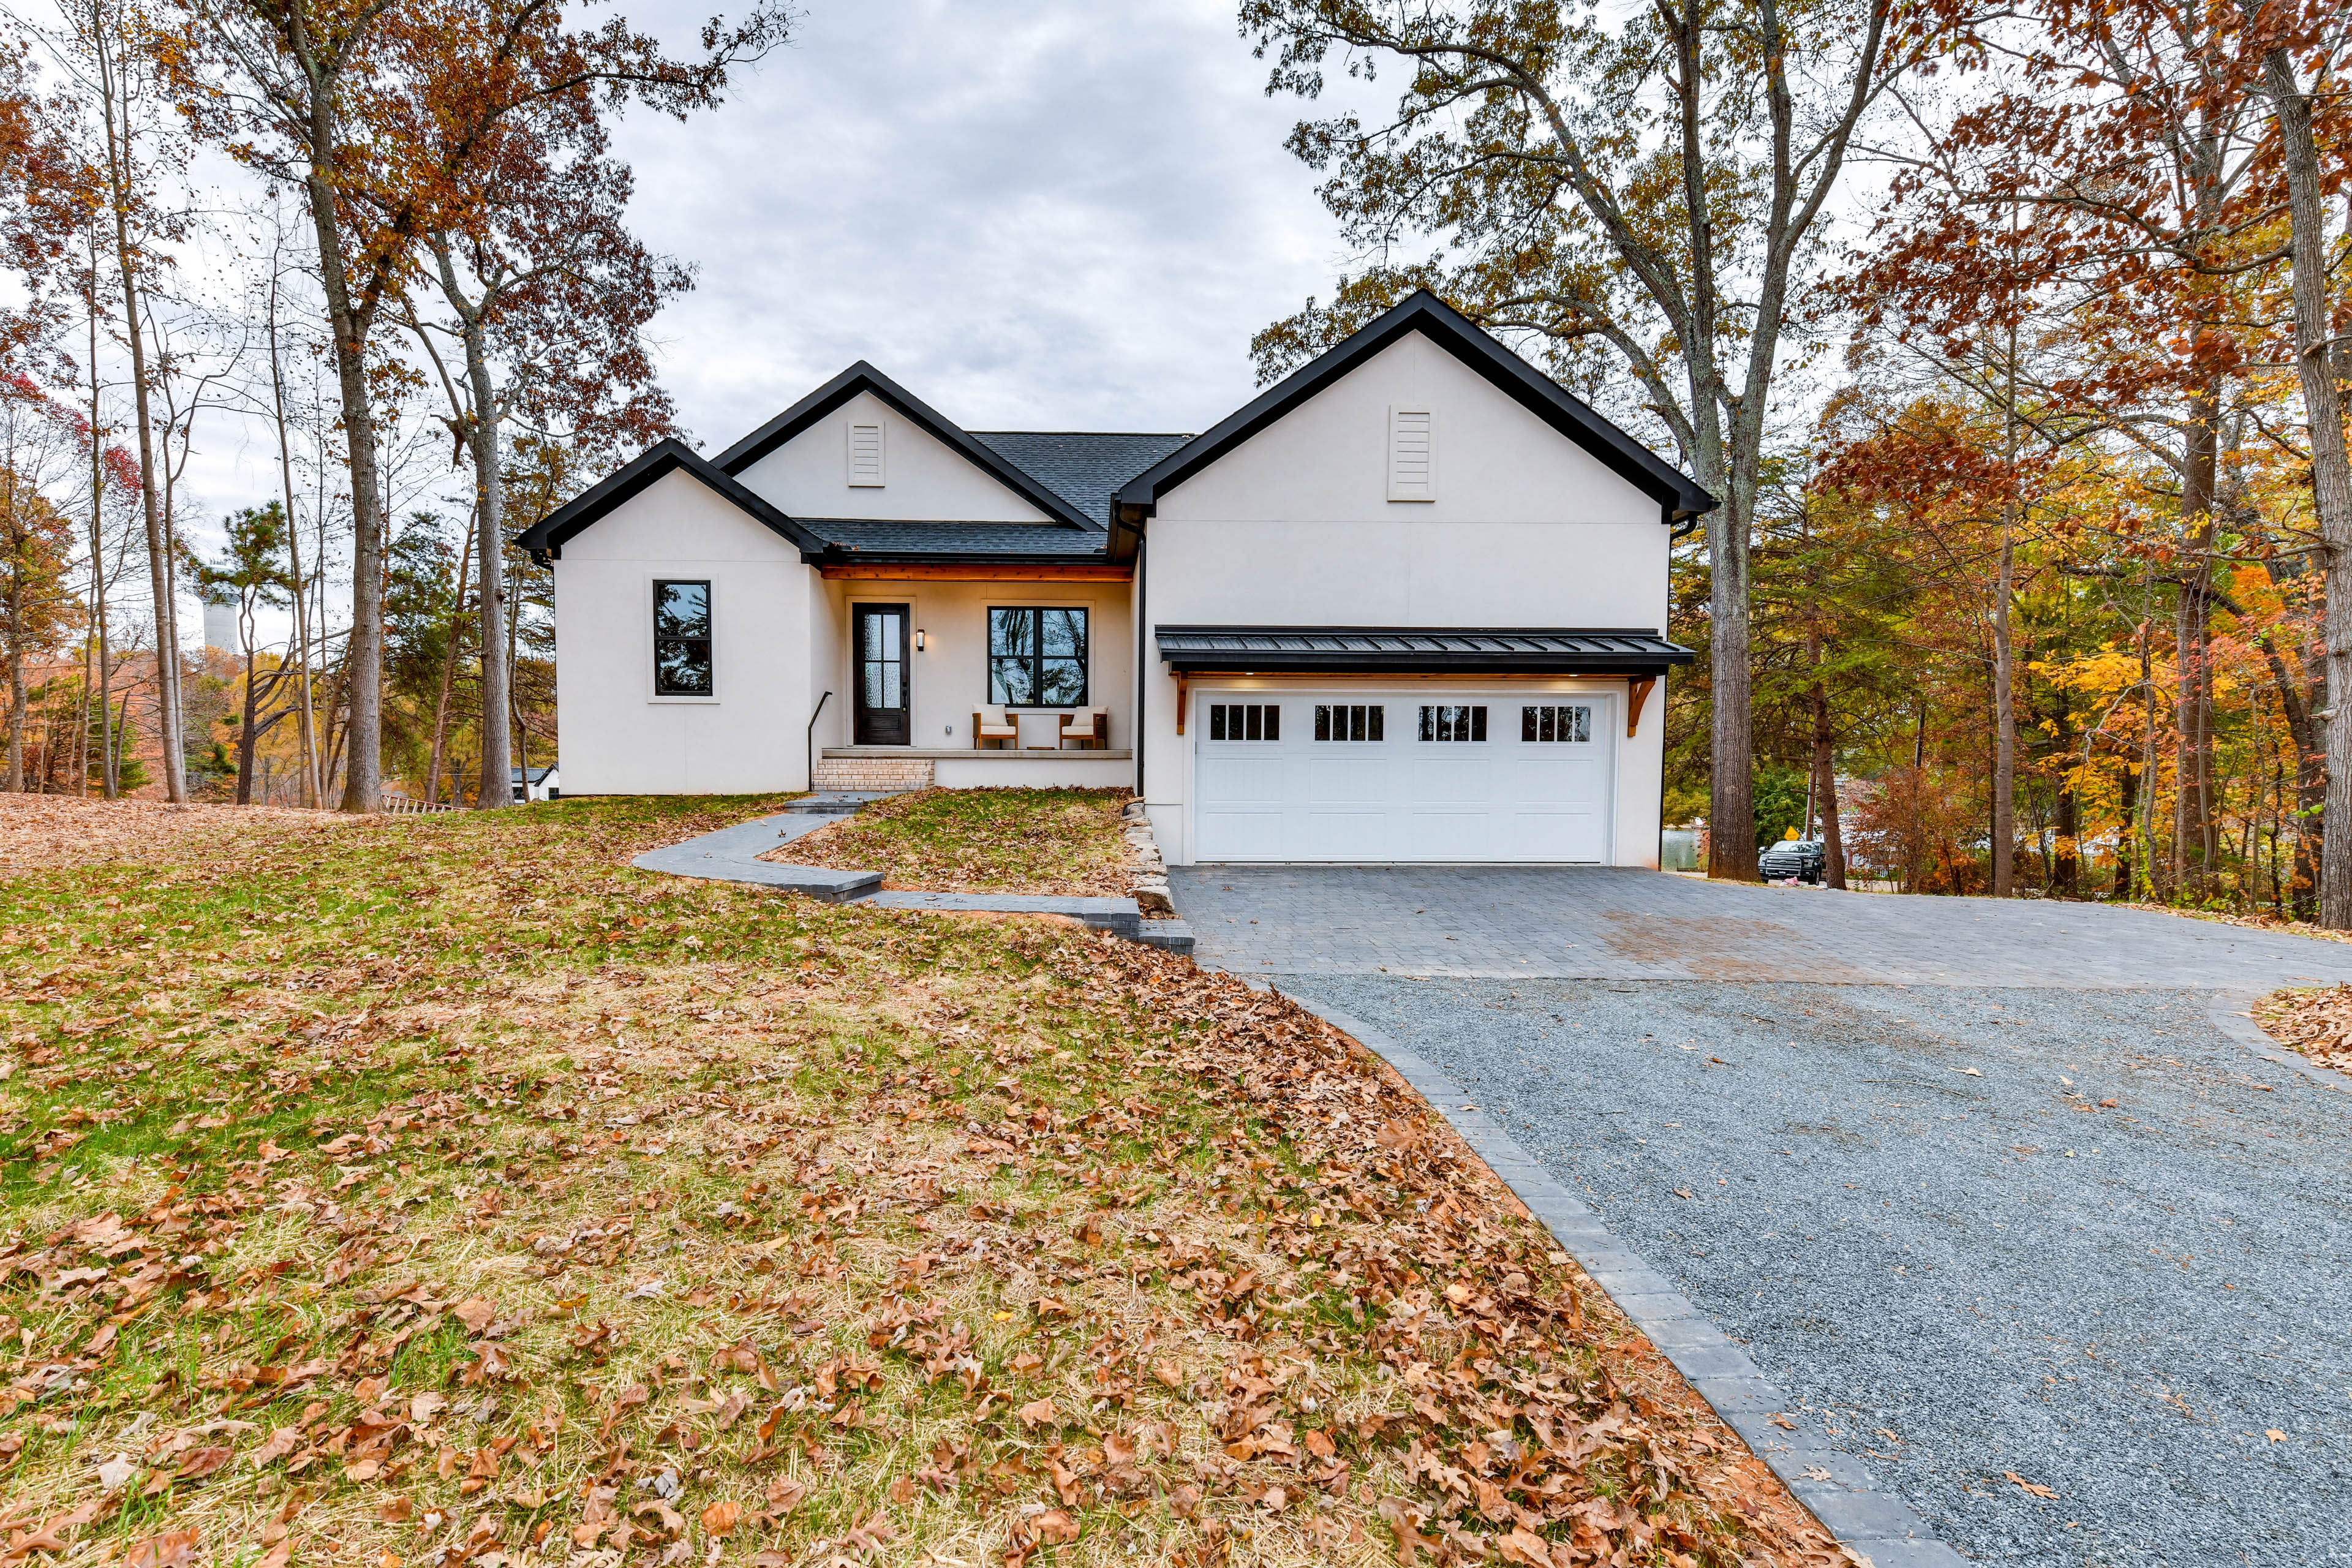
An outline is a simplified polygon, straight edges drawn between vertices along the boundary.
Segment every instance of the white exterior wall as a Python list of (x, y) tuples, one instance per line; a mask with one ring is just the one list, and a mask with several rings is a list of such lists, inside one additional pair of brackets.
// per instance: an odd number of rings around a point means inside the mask
[[(807, 653), (814, 572), (800, 562), (798, 550), (683, 472), (672, 472), (567, 542), (554, 564), (561, 763), (568, 795), (753, 793), (805, 787), (803, 732), (812, 701)], [(712, 584), (714, 695), (709, 699), (656, 697), (653, 689), (652, 583), (658, 578), (709, 579)]]
[[(860, 393), (736, 476), (741, 483), (790, 515), (806, 518), (1046, 523), (1055, 521), (961, 455), (901, 416), (870, 393)], [(885, 430), (885, 485), (852, 487), (848, 482), (848, 426), (879, 422)]]
[[(812, 666), (824, 673), (815, 689), (836, 692), (817, 729), (820, 747), (853, 744), (855, 668), (850, 606), (858, 603), (907, 604), (913, 626), (925, 633), (926, 648), (909, 654), (910, 736), (916, 749), (963, 749), (971, 745), (971, 714), (987, 704), (987, 610), (1015, 606), (1082, 607), (1088, 610), (1088, 703), (1111, 709), (1110, 748), (1127, 749), (1132, 746), (1134, 634), (1128, 582), (977, 582), (845, 579), (821, 583), (822, 609), (812, 620)], [(1023, 743), (1054, 744), (1058, 710), (1024, 710)], [(987, 777), (1007, 784), (1033, 782), (1001, 773), (1007, 764), (990, 764)], [(1118, 784), (1132, 784), (1132, 763), (1120, 761)], [(1074, 749), (1065, 754), (1074, 761), (1084, 754)], [(951, 763), (939, 769), (943, 784)]]
[[(1151, 626), (1192, 624), (1664, 628), (1670, 536), (1656, 503), (1438, 346), (1413, 332), (1160, 499), (1146, 543), (1147, 614)], [(1192, 741), (1175, 732), (1176, 682), (1155, 657), (1143, 679), (1147, 795), (1158, 840), (1172, 863), (1191, 864)], [(1663, 760), (1663, 688), (1653, 691), (1633, 738), (1620, 736), (1615, 863), (1655, 867)], [(1389, 500), (1389, 412), (1399, 405), (1431, 409), (1435, 427), (1434, 500)], [(1625, 690), (1620, 682), (1559, 682), (1560, 689)], [(1346, 681), (1318, 676), (1286, 684), (1329, 689)]]

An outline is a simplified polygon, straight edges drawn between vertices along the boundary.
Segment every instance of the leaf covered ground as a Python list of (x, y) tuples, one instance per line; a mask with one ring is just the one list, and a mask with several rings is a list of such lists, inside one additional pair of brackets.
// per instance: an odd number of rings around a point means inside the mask
[(1386, 1070), (1283, 998), (1063, 922), (853, 909), (627, 869), (633, 854), (774, 808), (751, 801), (588, 802), (338, 826), (264, 821), (184, 857), (171, 846), (0, 881), (0, 966), (9, 1047), (0, 1085), (0, 1563), (476, 1564), (1237, 1563), (1777, 1563), (1832, 1561), (1820, 1529)]
[(882, 800), (762, 857), (790, 863), (883, 872), (887, 889), (1124, 897), (1133, 885), (1120, 811), (1132, 796), (1128, 791), (1071, 788), (927, 789)]
[(2281, 990), (2260, 1000), (2252, 1010), (2254, 1019), (2276, 1040), (2320, 1065), (2352, 1073), (2352, 984), (2321, 988)]

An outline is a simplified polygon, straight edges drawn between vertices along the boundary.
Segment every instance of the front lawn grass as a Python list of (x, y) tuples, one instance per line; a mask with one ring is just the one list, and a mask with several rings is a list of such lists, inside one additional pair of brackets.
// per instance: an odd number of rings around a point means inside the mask
[(1838, 1560), (1816, 1525), (1402, 1085), (1321, 1023), (1276, 995), (1062, 922), (854, 909), (628, 869), (632, 855), (774, 807), (773, 803), (591, 801), (362, 824), (276, 821), (0, 881), (0, 971), (9, 1045), (0, 1085), (0, 1518), (14, 1562), (51, 1542), (71, 1561), (410, 1563), (1351, 1563), (1395, 1560), (1754, 1564)]
[(845, 869), (882, 871), (889, 889), (1123, 897), (1132, 886), (1120, 813), (1132, 794), (1123, 790), (1065, 788), (987, 788), (961, 790), (929, 789), (874, 802), (860, 812), (769, 853), (764, 858)]

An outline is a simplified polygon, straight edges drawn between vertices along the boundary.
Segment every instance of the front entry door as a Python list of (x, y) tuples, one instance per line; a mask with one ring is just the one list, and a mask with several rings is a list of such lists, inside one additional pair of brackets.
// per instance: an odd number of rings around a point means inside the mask
[(908, 682), (909, 608), (903, 605), (860, 605), (854, 607), (853, 636), (857, 663), (855, 710), (855, 743), (862, 745), (908, 745), (911, 738)]

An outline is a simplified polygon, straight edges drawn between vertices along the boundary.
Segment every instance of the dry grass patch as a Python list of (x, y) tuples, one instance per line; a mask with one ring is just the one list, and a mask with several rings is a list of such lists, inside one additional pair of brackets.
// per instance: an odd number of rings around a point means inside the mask
[(2331, 987), (2280, 990), (2260, 1000), (2252, 1010), (2255, 1020), (2276, 1040), (2321, 1065), (2352, 1073), (2352, 984), (2338, 984)]
[(400, 823), (350, 839), (247, 840), (247, 863), (26, 878), (0, 885), (11, 1055), (0, 1139), (9, 1229), (0, 1240), (0, 1523), (75, 1562), (251, 1561), (614, 1568), (624, 1563), (1791, 1563), (1835, 1560), (1828, 1538), (1494, 1182), (1383, 1068), (1286, 1000), (1061, 922), (965, 920), (850, 908), (625, 870), (628, 855), (753, 810), (599, 802)]
[(931, 789), (885, 799), (761, 857), (770, 860), (856, 870), (881, 870), (887, 889), (1124, 897), (1133, 886), (1120, 812), (1132, 795), (1125, 790), (985, 788), (960, 790)]

